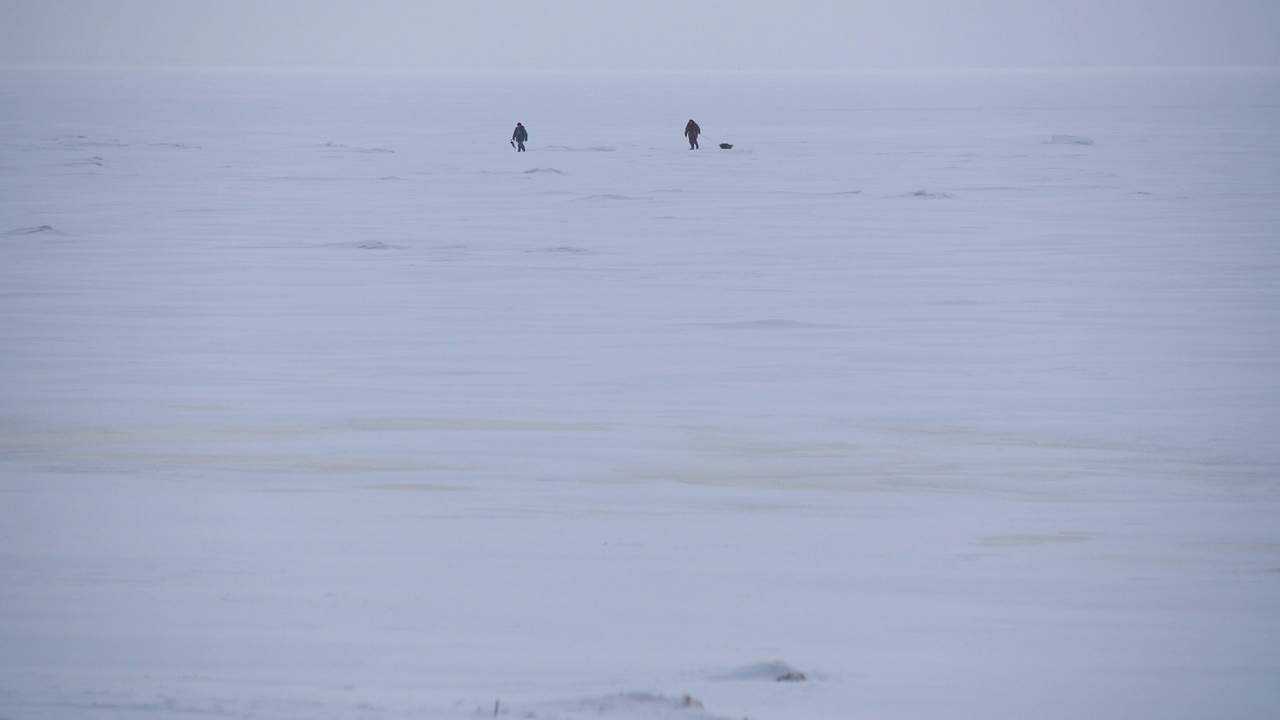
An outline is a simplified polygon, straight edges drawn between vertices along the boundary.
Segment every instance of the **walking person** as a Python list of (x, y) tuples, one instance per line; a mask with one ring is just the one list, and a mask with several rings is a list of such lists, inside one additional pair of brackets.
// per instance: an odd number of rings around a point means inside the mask
[(697, 140), (701, 130), (698, 124), (692, 119), (690, 119), (687, 124), (684, 133), (688, 140), (690, 145), (690, 149), (698, 149), (699, 147)]
[(518, 152), (525, 152), (525, 148), (524, 144), (528, 138), (528, 133), (522, 124), (518, 122), (513, 132), (512, 138), (513, 144), (515, 144)]

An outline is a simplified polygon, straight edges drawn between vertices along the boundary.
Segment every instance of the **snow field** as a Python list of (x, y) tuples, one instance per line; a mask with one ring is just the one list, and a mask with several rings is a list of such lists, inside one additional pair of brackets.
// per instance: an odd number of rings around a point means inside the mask
[[(0, 717), (484, 717), (611, 718), (1271, 717), (1277, 711), (1277, 389), (1280, 197), (1277, 76), (1272, 72), (1196, 73), (519, 75), (6, 70), (0, 74), (0, 519)], [(691, 115), (704, 127), (703, 150), (689, 152), (679, 132)], [(517, 120), (531, 132), (525, 155), (505, 144)], [(805, 680), (778, 683), (775, 668), (795, 669)]]

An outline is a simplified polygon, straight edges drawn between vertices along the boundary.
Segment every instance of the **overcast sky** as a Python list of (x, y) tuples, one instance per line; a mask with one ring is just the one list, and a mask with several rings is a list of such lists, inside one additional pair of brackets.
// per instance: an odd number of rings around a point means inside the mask
[(1280, 65), (1280, 0), (687, 0), (4, 0), (0, 0), (0, 64), (134, 64), (157, 65), (402, 67), (454, 69), (809, 69), (1000, 67)]

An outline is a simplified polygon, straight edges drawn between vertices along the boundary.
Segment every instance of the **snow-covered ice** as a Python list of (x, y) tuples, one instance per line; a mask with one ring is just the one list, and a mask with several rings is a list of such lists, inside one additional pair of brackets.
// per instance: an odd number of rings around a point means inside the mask
[[(488, 74), (8, 69), (0, 77), (0, 718), (752, 718), (1268, 718), (1280, 716), (1280, 78), (1278, 70), (955, 73)], [(689, 151), (680, 132), (690, 116), (704, 128), (703, 150)], [(527, 154), (506, 142), (517, 120), (530, 130)]]

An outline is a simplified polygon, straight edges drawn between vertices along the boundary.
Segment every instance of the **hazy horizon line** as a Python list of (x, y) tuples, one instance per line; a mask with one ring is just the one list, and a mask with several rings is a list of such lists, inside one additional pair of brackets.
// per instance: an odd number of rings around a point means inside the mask
[(129, 70), (235, 72), (347, 72), (453, 74), (488, 74), (501, 73), (521, 75), (552, 74), (605, 74), (634, 75), (651, 74), (684, 75), (765, 74), (820, 74), (1005, 73), (1010, 74), (1031, 73), (1152, 72), (1280, 72), (1280, 64), (1177, 65), (1173, 64), (1130, 65), (952, 66), (942, 67), (920, 66), (839, 68), (816, 67), (810, 68), (777, 68), (755, 67), (733, 68), (611, 68), (555, 67), (537, 68), (475, 67), (471, 68), (447, 67), (306, 64), (300, 63), (262, 65), (117, 62), (65, 63), (0, 63), (0, 70)]

